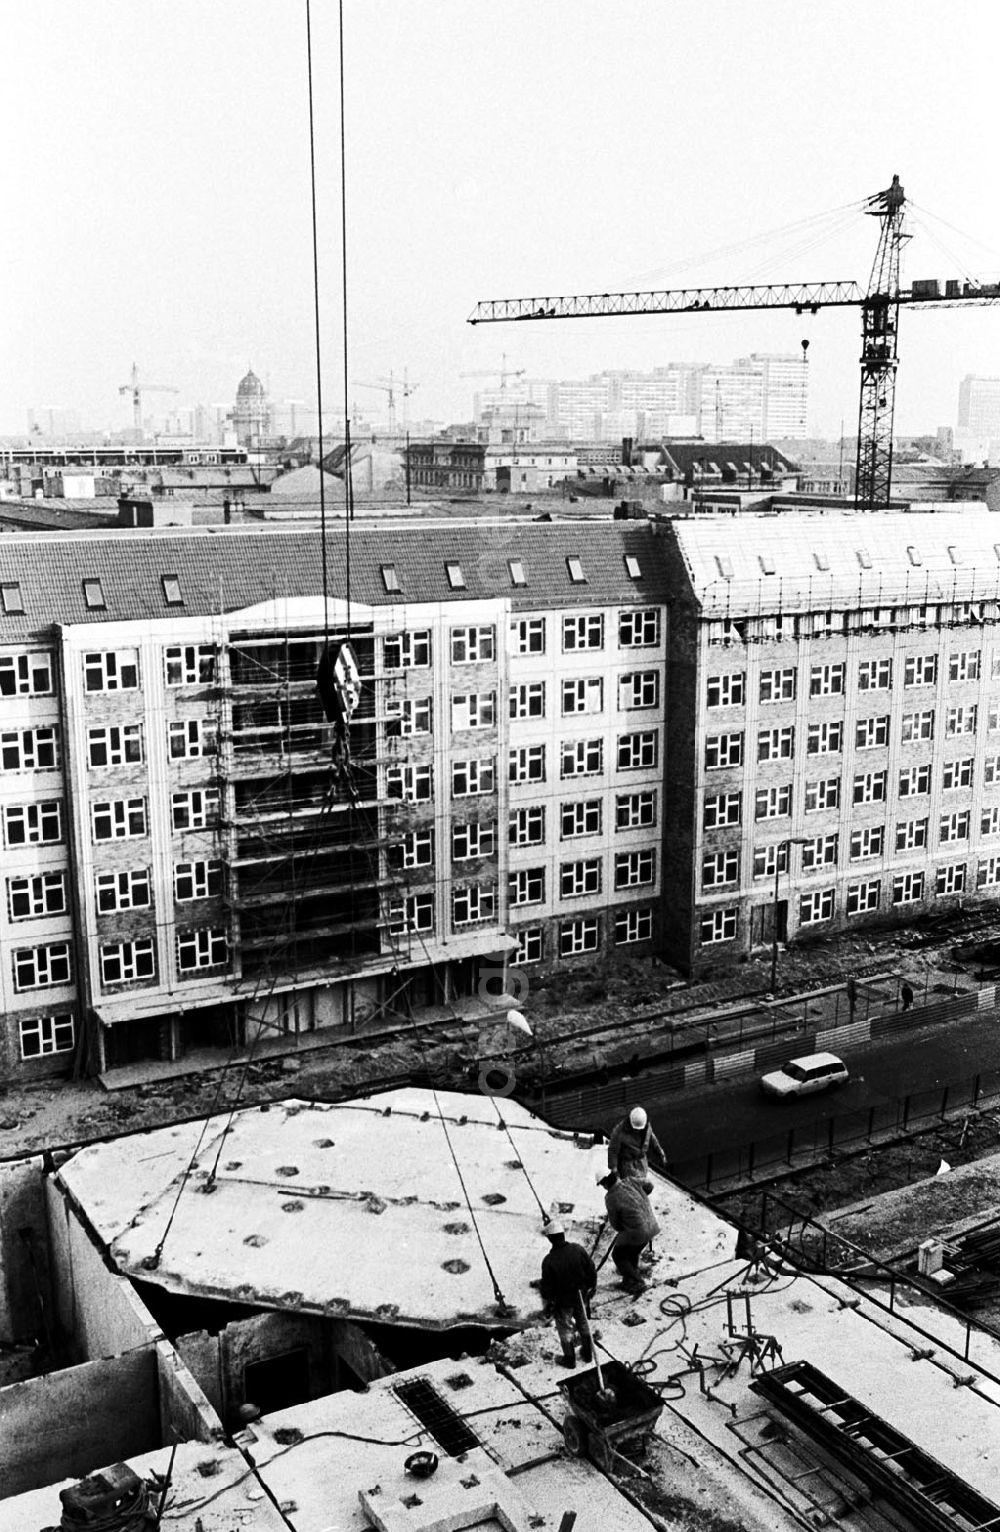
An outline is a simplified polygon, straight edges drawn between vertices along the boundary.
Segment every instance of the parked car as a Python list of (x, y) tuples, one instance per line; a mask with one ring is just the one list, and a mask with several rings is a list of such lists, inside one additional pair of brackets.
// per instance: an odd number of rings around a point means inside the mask
[(827, 1051), (794, 1058), (779, 1069), (761, 1076), (760, 1086), (766, 1094), (781, 1098), (812, 1093), (843, 1084), (849, 1077), (849, 1070), (838, 1057)]

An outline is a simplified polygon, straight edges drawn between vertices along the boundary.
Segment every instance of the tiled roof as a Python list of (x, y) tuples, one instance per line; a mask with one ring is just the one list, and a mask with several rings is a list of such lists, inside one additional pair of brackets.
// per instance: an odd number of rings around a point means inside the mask
[[(68, 534), (12, 534), (0, 538), (0, 586), (17, 585), (23, 613), (9, 613), (10, 600), (0, 604), (0, 646), (47, 632), (52, 624), (149, 620), (178, 615), (209, 615), (279, 599), (321, 594), (321, 534), (317, 527), (235, 526)], [(667, 600), (660, 538), (646, 522), (393, 522), (374, 520), (351, 524), (351, 598), (360, 605), (493, 598), (508, 594), (516, 607), (526, 610), (576, 605), (626, 605)], [(328, 526), (328, 584), (331, 597), (345, 597), (345, 523)], [(100, 579), (104, 608), (87, 609), (82, 582)], [(162, 576), (177, 576), (184, 606), (166, 605)], [(450, 588), (445, 563), (458, 563), (465, 586)], [(395, 569), (399, 594), (388, 594), (381, 566)], [(515, 587), (508, 563), (520, 559), (527, 583)], [(567, 560), (579, 558), (584, 580), (573, 582)], [(637, 561), (638, 578), (627, 573), (626, 556)]]

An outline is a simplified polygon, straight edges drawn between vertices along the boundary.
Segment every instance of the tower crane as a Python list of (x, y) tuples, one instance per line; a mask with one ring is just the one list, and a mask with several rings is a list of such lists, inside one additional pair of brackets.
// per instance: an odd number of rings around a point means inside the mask
[(404, 411), (404, 428), (405, 430), (406, 402), (419, 386), (418, 382), (410, 385), (405, 369), (402, 383), (397, 383), (391, 370), (388, 378), (382, 378), (374, 382), (359, 382), (356, 386), (379, 390), (387, 394), (389, 429), (390, 436), (396, 436), (396, 399), (397, 393), (402, 398)]
[(896, 174), (888, 188), (866, 199), (865, 213), (880, 219), (880, 235), (866, 291), (855, 281), (733, 286), (482, 301), (473, 310), (469, 323), (731, 310), (785, 309), (814, 314), (824, 307), (860, 307), (862, 319), (861, 377), (855, 503), (858, 510), (871, 511), (888, 506), (891, 484), (895, 385), (898, 366), (898, 320), (901, 306), (948, 307), (1000, 304), (1000, 283), (935, 279), (915, 280), (906, 288), (900, 286), (901, 249), (910, 237), (904, 228), (905, 194)]
[(165, 392), (178, 393), (178, 388), (169, 385), (153, 384), (147, 383), (140, 385), (137, 365), (133, 362), (129, 383), (120, 386), (118, 391), (121, 396), (130, 395), (132, 400), (134, 428), (140, 436), (142, 432), (142, 398), (144, 394), (151, 392)]
[(505, 392), (508, 377), (520, 378), (525, 375), (526, 369), (508, 369), (507, 364), (507, 353), (502, 353), (501, 368), (466, 372), (459, 374), (463, 378), (480, 378), (489, 377), (493, 378), (500, 377), (500, 390)]

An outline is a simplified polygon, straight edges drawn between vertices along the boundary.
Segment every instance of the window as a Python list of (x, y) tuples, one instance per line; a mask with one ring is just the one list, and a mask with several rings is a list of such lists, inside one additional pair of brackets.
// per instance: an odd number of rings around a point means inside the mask
[(453, 826), (452, 835), (452, 856), (455, 861), (471, 860), (494, 855), (496, 838), (494, 821), (487, 822), (458, 824)]
[(757, 756), (758, 762), (791, 758), (794, 753), (794, 726), (760, 730), (758, 736)]
[(892, 886), (892, 904), (897, 905), (918, 902), (923, 898), (924, 886), (924, 872), (914, 872), (899, 875), (894, 878)]
[(591, 615), (569, 616), (563, 618), (563, 652), (589, 649), (598, 650), (604, 648), (604, 618), (600, 613)]
[(106, 605), (101, 580), (96, 577), (82, 580), (82, 588), (86, 607), (90, 610), (98, 610), (105, 609)]
[(452, 663), (483, 663), (495, 660), (495, 628), (490, 626), (452, 628), (451, 633), (451, 655)]
[(855, 745), (858, 750), (887, 746), (889, 734), (889, 716), (882, 716), (859, 720), (856, 725)]
[(655, 671), (646, 671), (629, 674), (619, 677), (618, 690), (618, 702), (619, 710), (631, 710), (657, 707), (659, 702), (659, 673)]
[(950, 842), (969, 839), (970, 825), (970, 810), (964, 810), (942, 815), (939, 824), (939, 843), (944, 844)]
[(544, 744), (511, 749), (509, 753), (509, 781), (513, 784), (532, 782), (542, 782), (546, 780), (546, 748)]
[(755, 820), (761, 820), (787, 816), (791, 813), (792, 797), (792, 784), (781, 784), (756, 790), (755, 799)]
[(380, 572), (385, 592), (391, 594), (401, 593), (401, 587), (396, 568), (394, 564), (381, 564)]
[(896, 828), (896, 851), (903, 851), (923, 848), (927, 846), (928, 832), (928, 818), (898, 822)]
[(430, 634), (429, 630), (416, 630), (388, 636), (383, 639), (383, 663), (385, 670), (391, 670), (426, 667), (430, 665), (431, 657)]
[(63, 838), (61, 801), (49, 800), (20, 805), (6, 805), (3, 809), (4, 842), (9, 847), (31, 844), (60, 844)]
[(810, 674), (810, 696), (824, 696), (842, 694), (845, 688), (846, 667), (844, 662), (812, 666)]
[(20, 1038), (20, 1052), (22, 1061), (72, 1051), (75, 1046), (75, 1027), (73, 1015), (61, 1014), (22, 1019), (19, 1024)]
[[(408, 802), (430, 801), (433, 795), (433, 785), (432, 768), (430, 764), (411, 765), (389, 765), (386, 771), (386, 793), (388, 798)], [(463, 766), (468, 766), (470, 779), (475, 768), (480, 768), (489, 775), (490, 783), (488, 787), (466, 788), (465, 791), (492, 791), (493, 762), (490, 758), (481, 762), (453, 763), (453, 796), (460, 796), (460, 790), (456, 784), (458, 775)]]
[(703, 816), (703, 826), (707, 829), (725, 826), (740, 825), (741, 819), (742, 792), (735, 791), (705, 797)]
[(641, 567), (638, 558), (633, 555), (625, 554), (623, 559), (627, 575), (631, 579), (638, 579), (642, 578)]
[(603, 710), (603, 682), (601, 678), (591, 677), (575, 679), (562, 680), (562, 715), (581, 714), (597, 714)]
[(175, 831), (199, 830), (215, 826), (218, 822), (219, 810), (219, 792), (215, 787), (176, 792), (172, 794), (171, 803), (172, 826)]
[(736, 906), (716, 909), (703, 913), (700, 919), (700, 940), (702, 944), (707, 945), (735, 939), (737, 935), (738, 923), (738, 911)]
[(595, 916), (561, 923), (559, 930), (559, 948), (561, 957), (568, 957), (598, 950), (600, 939), (600, 922)]
[(518, 870), (510, 873), (508, 888), (508, 902), (512, 907), (545, 902), (545, 868), (531, 868)]
[(883, 771), (864, 773), (855, 775), (853, 785), (853, 803), (858, 804), (885, 801), (887, 794), (887, 772)]
[(995, 733), (1000, 731), (1000, 703), (996, 702), (991, 702), (988, 709), (987, 728), (987, 733)]
[(512, 586), (519, 587), (527, 586), (527, 579), (524, 567), (523, 562), (519, 560), (508, 560), (508, 567)]
[(404, 697), (386, 704), (386, 738), (406, 738), (431, 732), (432, 702), (430, 697)]
[(796, 672), (794, 668), (784, 668), (764, 671), (760, 672), (759, 689), (759, 699), (761, 703), (768, 703), (794, 700), (796, 696)]
[(981, 654), (980, 650), (952, 652), (949, 656), (949, 681), (954, 682), (964, 682), (978, 680), (981, 672)]
[(84, 654), (84, 687), (87, 692), (137, 689), (139, 684), (138, 653), (134, 648), (120, 651), (107, 651)]
[(931, 768), (929, 764), (904, 768), (900, 771), (899, 782), (899, 794), (900, 798), (925, 794), (929, 794), (931, 787)]
[[(658, 734), (654, 731), (619, 735), (617, 747), (617, 766), (620, 771), (635, 770), (656, 767), (658, 758)], [(742, 744), (742, 735), (735, 736)]]
[(819, 812), (838, 808), (840, 803), (841, 785), (840, 777), (807, 781), (805, 786), (804, 809), (806, 813)]
[(562, 864), (560, 870), (560, 897), (564, 899), (600, 893), (602, 878), (602, 863), (599, 857)]
[(742, 706), (745, 702), (745, 672), (731, 672), (707, 677), (707, 708)]
[(0, 587), (0, 607), (4, 615), (23, 615), (25, 610), (21, 588), (19, 582), (1, 582)]
[(799, 907), (799, 925), (804, 926), (831, 920), (834, 914), (835, 902), (835, 890), (830, 888), (801, 895)]
[(177, 902), (184, 902), (199, 899), (218, 897), (222, 891), (222, 863), (218, 860), (200, 860), (196, 861), (176, 863), (174, 869), (174, 895)]
[(906, 657), (904, 668), (904, 687), (910, 687), (936, 684), (937, 674), (937, 654), (930, 653), (910, 655)]
[(388, 865), (394, 870), (412, 870), (422, 866), (429, 866), (433, 864), (434, 831), (430, 828), (423, 830), (412, 830), (406, 833), (400, 842), (390, 845), (387, 849)]
[(511, 620), (511, 634), (513, 641), (514, 653), (522, 655), (531, 654), (543, 654), (546, 648), (545, 637), (545, 618), (516, 618)]
[(451, 732), (461, 732), (467, 730), (490, 728), (496, 724), (496, 694), (492, 692), (481, 694), (454, 695), (451, 700)]
[(1000, 804), (983, 808), (981, 815), (981, 836), (988, 837), (1000, 834)]
[(453, 928), (457, 929), (463, 926), (489, 921), (494, 918), (496, 898), (494, 885), (473, 885), (454, 888), (452, 899), (452, 914)]
[(461, 566), (458, 562), (445, 561), (445, 570), (449, 588), (453, 590), (462, 590), (466, 588), (466, 581)]
[(973, 774), (973, 762), (971, 758), (947, 761), (942, 766), (942, 791), (954, 790), (971, 786)]
[(179, 576), (163, 574), (161, 578), (161, 583), (165, 604), (172, 606), (184, 606), (184, 598)]
[(93, 803), (91, 807), (92, 836), (95, 842), (117, 838), (140, 838), (147, 834), (146, 798), (144, 797)]
[(975, 733), (977, 725), (978, 707), (974, 704), (947, 708), (946, 714), (946, 737), (953, 737)]
[(901, 715), (901, 739), (904, 744), (922, 740), (931, 740), (934, 735), (934, 722), (935, 716), (933, 708)]
[(833, 833), (803, 842), (801, 863), (803, 872), (826, 866), (837, 865), (839, 836)]
[(616, 796), (616, 822), (615, 826), (617, 831), (628, 830), (642, 826), (654, 826), (656, 822), (656, 793), (652, 791), (620, 795)]
[(859, 690), (875, 690), (892, 688), (892, 662), (891, 658), (874, 659), (862, 660), (859, 665), (858, 682)]
[(545, 681), (521, 684), (511, 687), (509, 699), (509, 715), (511, 719), (520, 719), (545, 716)]
[(660, 614), (656, 608), (630, 611), (622, 611), (619, 615), (619, 646), (624, 647), (654, 647), (660, 643)]
[(51, 656), (45, 651), (24, 654), (0, 656), (0, 697), (27, 695), (39, 696), (52, 694), (53, 686)]
[(744, 735), (740, 732), (736, 733), (710, 736), (706, 739), (705, 756), (705, 766), (707, 770), (738, 766), (742, 764)]
[(514, 967), (541, 961), (544, 955), (544, 929), (538, 926), (520, 928), (512, 933), (517, 938), (517, 947), (513, 956)]
[(564, 741), (561, 748), (561, 778), (578, 776), (600, 775), (603, 770), (603, 741), (599, 739), (588, 740)]
[(518, 809), (511, 814), (509, 821), (509, 841), (512, 846), (521, 846), (545, 843), (545, 806), (533, 806)]
[(995, 785), (1000, 784), (1000, 756), (987, 757), (984, 763), (984, 785)]
[(7, 905), (11, 921), (61, 914), (67, 910), (67, 872), (60, 870), (27, 876), (8, 878), (7, 883)]
[(60, 765), (60, 742), (58, 726), (49, 726), (0, 732), (0, 770), (8, 772), (57, 769)]
[(95, 873), (95, 900), (98, 913), (103, 914), (135, 908), (147, 908), (151, 902), (151, 889), (148, 869), (143, 867), (117, 872)]
[(178, 931), (175, 938), (175, 950), (178, 972), (185, 973), (227, 967), (229, 960), (229, 944), (226, 929), (206, 927), (187, 931)]
[(432, 932), (434, 928), (434, 909), (433, 894), (429, 892), (421, 892), (393, 900), (387, 905), (387, 934), (391, 937), (412, 934), (420, 932)]
[(572, 583), (587, 583), (587, 578), (584, 571), (581, 560), (575, 556), (568, 556), (566, 559), (566, 564), (569, 577)]
[(217, 751), (217, 725), (215, 719), (193, 718), (168, 722), (167, 729), (168, 756), (172, 760), (213, 756)]
[(788, 841), (755, 848), (754, 852), (753, 871), (753, 879), (773, 878), (778, 873), (786, 872), (788, 868), (789, 854), (789, 846)]
[(619, 912), (615, 917), (614, 940), (616, 945), (620, 945), (650, 940), (653, 932), (652, 910), (646, 906)]
[(601, 834), (602, 826), (602, 799), (594, 799), (584, 801), (561, 804), (561, 839), (567, 839)]
[(120, 766), (124, 764), (141, 763), (143, 759), (142, 724), (132, 724), (88, 729), (88, 766), (94, 769)]
[(168, 646), (164, 652), (165, 678), (167, 687), (175, 687), (211, 684), (215, 680), (217, 656), (214, 647), (202, 645), (184, 645), (180, 646)]
[(843, 724), (839, 722), (810, 723), (807, 734), (807, 754), (824, 754), (839, 753), (843, 747)]
[(739, 850), (734, 849), (725, 849), (705, 855), (702, 864), (702, 889), (706, 890), (739, 883)]
[(72, 983), (72, 971), (70, 945), (67, 941), (14, 950), (12, 956), (12, 970), (15, 991), (20, 992)]
[(156, 973), (155, 948), (153, 938), (148, 937), (100, 945), (100, 976), (102, 988), (123, 984), (155, 979)]
[(655, 850), (645, 848), (630, 852), (616, 854), (614, 868), (615, 890), (623, 890), (634, 887), (653, 884), (655, 880)]
[(846, 912), (848, 917), (872, 912), (878, 909), (880, 901), (881, 883), (880, 879), (873, 879), (847, 886)]
[(958, 863), (944, 866), (937, 869), (935, 879), (935, 891), (938, 896), (945, 896), (963, 893), (966, 887), (966, 879), (967, 869), (965, 863)]
[(885, 827), (880, 825), (856, 829), (851, 833), (850, 846), (850, 860), (855, 861), (879, 857), (884, 853)]

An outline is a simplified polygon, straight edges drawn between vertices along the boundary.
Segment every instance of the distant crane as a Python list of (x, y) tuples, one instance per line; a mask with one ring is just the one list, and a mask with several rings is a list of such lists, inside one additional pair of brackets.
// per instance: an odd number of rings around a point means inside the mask
[(389, 430), (390, 437), (396, 435), (396, 398), (398, 394), (403, 400), (404, 431), (406, 429), (407, 401), (420, 385), (418, 383), (410, 384), (405, 369), (401, 385), (396, 381), (391, 370), (388, 377), (372, 382), (359, 382), (356, 386), (379, 390), (387, 394)]
[(858, 307), (862, 312), (861, 380), (855, 501), (858, 510), (869, 511), (888, 506), (891, 487), (895, 382), (898, 365), (897, 342), (900, 305), (951, 307), (1000, 304), (1000, 284), (948, 279), (942, 284), (936, 279), (914, 280), (908, 289), (900, 286), (901, 250), (909, 235), (904, 228), (905, 194), (896, 175), (888, 188), (867, 198), (865, 212), (881, 220), (880, 236), (867, 291), (854, 281), (724, 287), (480, 301), (469, 318), (471, 323), (683, 312), (779, 308), (814, 314), (823, 306)]
[(507, 354), (502, 352), (502, 361), (500, 370), (493, 369), (465, 372), (459, 375), (464, 378), (500, 377), (500, 390), (505, 392), (508, 377), (520, 378), (525, 375), (526, 369), (508, 369), (507, 364)]
[(175, 393), (179, 392), (178, 388), (169, 385), (153, 384), (140, 384), (137, 366), (133, 361), (129, 383), (119, 387), (119, 395), (131, 395), (133, 410), (133, 421), (136, 432), (141, 436), (143, 427), (142, 396), (147, 393), (154, 392), (166, 392)]

